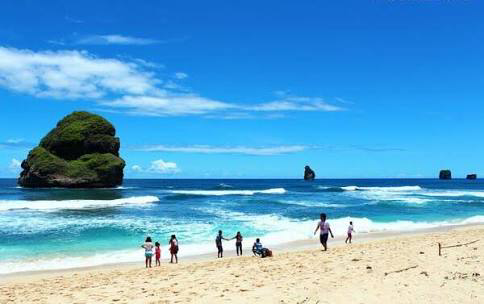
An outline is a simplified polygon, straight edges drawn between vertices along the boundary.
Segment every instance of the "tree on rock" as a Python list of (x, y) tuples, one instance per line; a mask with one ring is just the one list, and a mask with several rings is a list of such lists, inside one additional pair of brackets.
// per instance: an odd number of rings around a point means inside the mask
[(74, 188), (85, 187), (89, 188), (108, 187), (114, 187), (122, 184), (125, 161), (119, 157), (120, 140), (115, 135), (115, 129), (113, 125), (101, 116), (85, 112), (73, 112), (58, 122), (56, 127), (52, 130), (41, 140), (39, 145), (30, 151), (26, 160), (22, 162), (22, 171), (18, 180), (19, 185), (26, 187), (65, 187)]

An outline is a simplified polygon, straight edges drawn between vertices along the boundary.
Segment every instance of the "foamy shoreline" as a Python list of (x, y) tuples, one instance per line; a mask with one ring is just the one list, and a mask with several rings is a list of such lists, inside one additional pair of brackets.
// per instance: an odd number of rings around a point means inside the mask
[[(253, 303), (261, 301), (265, 303), (407, 303), (481, 303), (484, 299), (484, 274), (481, 269), (484, 256), (484, 225), (470, 225), (392, 235), (388, 234), (356, 239), (356, 243), (350, 245), (331, 243), (330, 251), (322, 252), (316, 244), (297, 243), (286, 244), (286, 249), (275, 249), (275, 257), (264, 259), (248, 256), (217, 259), (212, 255), (182, 261), (177, 265), (164, 264), (160, 267), (145, 269), (141, 262), (137, 264), (96, 267), (96, 268), (17, 275), (4, 279), (0, 288), (0, 303), (109, 303)], [(447, 245), (472, 243), (464, 246), (444, 249), (442, 255), (438, 256), (438, 242)]]
[[(12, 279), (21, 279), (27, 277), (31, 277), (62, 274), (74, 272), (93, 271), (119, 269), (136, 269), (144, 266), (144, 257), (141, 251), (138, 251), (139, 261), (119, 262), (109, 262), (101, 264), (76, 267), (71, 267), (51, 269), (13, 272), (12, 273), (0, 274), (0, 281), (8, 281)], [(418, 235), (435, 232), (444, 232), (463, 227), (484, 227), (484, 224), (463, 224), (459, 225), (451, 225), (405, 231), (389, 231), (365, 233), (355, 233), (353, 242), (360, 243), (365, 243), (376, 240), (380, 240), (402, 236)], [(268, 246), (276, 252), (291, 252), (295, 251), (321, 248), (318, 237), (318, 234), (311, 239), (307, 239), (295, 240), (270, 246)], [(216, 250), (214, 246), (212, 253), (192, 254), (179, 257), (180, 262), (197, 262), (208, 261), (216, 259)], [(224, 257), (229, 258), (233, 257), (237, 258), (232, 242), (224, 244)], [(343, 236), (337, 236), (329, 241), (329, 247), (345, 245)], [(251, 248), (252, 244), (248, 241), (244, 241), (244, 256), (252, 256)], [(162, 257), (162, 263), (166, 264), (170, 261), (165, 247)]]

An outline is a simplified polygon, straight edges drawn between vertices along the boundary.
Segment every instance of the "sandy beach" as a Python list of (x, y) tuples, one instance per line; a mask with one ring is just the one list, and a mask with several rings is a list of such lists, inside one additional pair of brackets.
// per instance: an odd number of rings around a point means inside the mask
[[(204, 258), (181, 261), (178, 265), (163, 264), (159, 267), (148, 269), (142, 268), (142, 261), (137, 265), (106, 266), (90, 269), (24, 274), (2, 278), (0, 293), (0, 303), (253, 303), (261, 301), (265, 303), (383, 303), (387, 302), (398, 303), (484, 303), (484, 263), (483, 258), (484, 242), (481, 238), (484, 232), (484, 226), (458, 227), (444, 230), (387, 237), (378, 239), (356, 240), (351, 246), (335, 242), (326, 253), (313, 245), (310, 249), (304, 249), (308, 244), (289, 250), (276, 250), (273, 258), (262, 259), (250, 256), (246, 250), (247, 256), (208, 260)], [(442, 256), (438, 255), (438, 242), (445, 246), (475, 242), (468, 245), (442, 249)]]

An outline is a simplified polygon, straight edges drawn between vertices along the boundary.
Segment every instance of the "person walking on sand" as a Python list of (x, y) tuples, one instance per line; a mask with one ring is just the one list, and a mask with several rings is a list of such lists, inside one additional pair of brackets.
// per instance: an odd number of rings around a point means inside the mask
[(330, 234), (333, 239), (334, 237), (332, 231), (331, 231), (329, 223), (326, 221), (327, 217), (325, 213), (321, 213), (320, 216), (320, 220), (314, 232), (314, 236), (317, 232), (319, 228), (320, 232), (320, 241), (323, 246), (325, 252), (327, 249), (328, 232)]
[(353, 222), (351, 221), (350, 220), (349, 225), (347, 231), (347, 237), (345, 241), (345, 243), (348, 243), (348, 241), (351, 245), (352, 238), (352, 234), (354, 231)]
[(177, 254), (179, 249), (177, 238), (174, 234), (172, 234), (169, 242), (171, 258), (170, 263), (173, 263), (173, 259), (175, 256), (175, 260), (177, 264), (178, 262)]
[(153, 251), (154, 245), (153, 245), (151, 237), (148, 236), (145, 241), (145, 242), (141, 247), (145, 249), (145, 262), (146, 268), (150, 267), (151, 269), (152, 265), (152, 261)]
[(231, 238), (236, 240), (236, 248), (237, 256), (242, 256), (242, 243), (243, 237), (239, 231), (234, 238)]
[(161, 266), (161, 260), (160, 262), (161, 256), (161, 251), (160, 244), (159, 242), (155, 242), (155, 265), (157, 266)]
[(218, 250), (218, 258), (223, 258), (223, 251), (222, 240), (226, 240), (228, 241), (229, 239), (224, 238), (220, 229), (218, 232), (218, 234), (215, 240), (216, 246)]

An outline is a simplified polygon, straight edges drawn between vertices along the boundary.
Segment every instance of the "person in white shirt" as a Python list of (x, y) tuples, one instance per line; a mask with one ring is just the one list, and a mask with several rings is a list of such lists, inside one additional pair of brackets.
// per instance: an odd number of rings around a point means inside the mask
[(352, 234), (354, 231), (354, 229), (352, 221), (350, 221), (349, 224), (347, 232), (347, 237), (345, 241), (345, 243), (348, 243), (348, 241), (351, 245), (352, 238)]
[(327, 248), (328, 233), (330, 234), (333, 239), (335, 237), (334, 236), (330, 228), (330, 224), (326, 221), (327, 217), (325, 213), (321, 213), (320, 215), (320, 219), (314, 232), (314, 236), (317, 232), (319, 228), (320, 232), (320, 241), (324, 248), (324, 252), (325, 250), (326, 252)]

